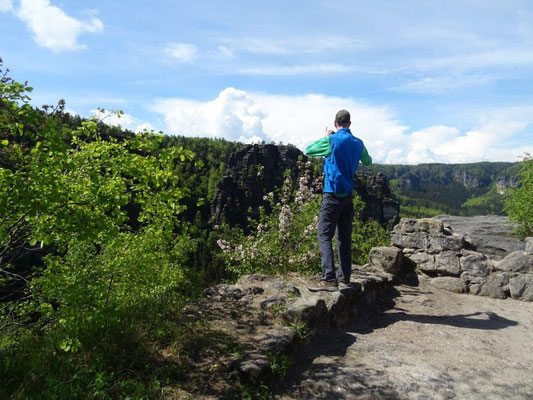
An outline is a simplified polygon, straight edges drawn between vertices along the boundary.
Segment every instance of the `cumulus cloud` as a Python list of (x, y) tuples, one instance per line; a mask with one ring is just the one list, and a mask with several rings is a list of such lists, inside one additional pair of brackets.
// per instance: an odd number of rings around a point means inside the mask
[(198, 51), (196, 46), (192, 44), (188, 43), (170, 43), (163, 51), (172, 58), (184, 63), (190, 63), (194, 61), (198, 56)]
[(262, 121), (267, 117), (260, 103), (251, 95), (244, 91), (233, 88), (227, 88), (221, 92), (216, 99), (208, 102), (199, 102), (183, 99), (161, 99), (156, 102), (153, 110), (163, 115), (168, 133), (190, 136), (221, 138), (249, 143), (254, 141), (269, 140), (263, 129)]
[(96, 110), (91, 110), (91, 114), (98, 119), (104, 123), (110, 126), (117, 126), (137, 133), (142, 131), (146, 129), (147, 131), (155, 130), (153, 126), (149, 122), (144, 122), (136, 118), (129, 114), (125, 113), (121, 115), (107, 110), (103, 111), (94, 109)]
[(180, 99), (160, 99), (155, 102), (152, 110), (163, 116), (166, 127), (165, 132), (178, 135), (223, 138), (249, 143), (257, 141), (290, 143), (302, 149), (322, 136), (327, 124), (332, 129), (335, 112), (343, 108), (348, 109), (352, 116), (352, 132), (363, 140), (375, 161), (385, 163), (403, 163), (450, 162), (457, 163), (481, 161), (517, 161), (519, 156), (525, 152), (533, 152), (533, 146), (525, 146), (518, 144), (517, 138), (526, 134), (533, 124), (533, 107), (522, 107), (495, 109), (478, 116), (478, 123), (470, 129), (463, 132), (456, 127), (437, 125), (414, 131), (403, 125), (389, 108), (360, 103), (350, 98), (333, 97), (314, 94), (295, 96), (251, 93), (233, 88), (226, 88), (214, 100), (203, 102)]
[(92, 16), (87, 20), (83, 21), (69, 16), (61, 9), (51, 4), (49, 0), (19, 0), (17, 9), (13, 5), (13, 1), (9, 0), (0, 0), (0, 11), (10, 11), (26, 24), (34, 36), (35, 41), (40, 45), (56, 52), (67, 51), (83, 50), (86, 46), (78, 41), (80, 35), (85, 32), (92, 33), (99, 33), (103, 31), (103, 23), (97, 18)]

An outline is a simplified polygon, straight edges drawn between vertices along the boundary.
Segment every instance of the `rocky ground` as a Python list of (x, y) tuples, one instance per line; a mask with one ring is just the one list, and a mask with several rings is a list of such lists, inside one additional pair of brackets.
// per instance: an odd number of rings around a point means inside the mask
[(185, 382), (178, 390), (170, 390), (165, 398), (170, 400), (259, 399), (269, 398), (270, 387), (284, 377), (291, 364), (291, 356), (307, 346), (313, 337), (330, 334), (358, 315), (366, 315), (392, 284), (393, 276), (378, 269), (370, 267), (358, 267), (353, 270), (351, 286), (332, 293), (311, 293), (306, 287), (309, 278), (293, 275), (280, 277), (255, 274), (244, 276), (234, 285), (222, 284), (206, 289), (204, 299), (187, 305), (184, 309), (184, 316), (196, 321), (207, 329), (208, 335), (197, 340), (208, 341), (210, 350), (194, 357), (195, 365), (188, 374), (189, 383)]
[(172, 393), (168, 399), (267, 399), (273, 388), (277, 400), (346, 399), (392, 400), (427, 399), (533, 399), (533, 237), (523, 241), (508, 236), (511, 226), (497, 217), (469, 219), (442, 216), (443, 220), (435, 219), (402, 219), (392, 232), (391, 246), (373, 248), (369, 255), (370, 263), (364, 266), (354, 266), (350, 286), (331, 293), (313, 293), (306, 288), (309, 277), (294, 275), (280, 277), (255, 274), (242, 277), (235, 285), (221, 284), (204, 290), (207, 297), (185, 307), (185, 315), (206, 327), (211, 351), (197, 358), (197, 364), (189, 376), (192, 384)]
[(438, 289), (422, 281), (419, 286), (400, 285), (389, 289), (388, 300), (382, 303), (378, 313), (362, 315), (346, 328), (328, 336), (317, 337), (313, 343), (298, 353), (288, 379), (277, 388), (276, 400), (333, 399), (370, 399), (374, 400), (425, 399), (471, 399), (475, 400), (506, 399), (533, 399), (533, 304), (510, 299), (500, 300), (463, 294), (452, 293)]

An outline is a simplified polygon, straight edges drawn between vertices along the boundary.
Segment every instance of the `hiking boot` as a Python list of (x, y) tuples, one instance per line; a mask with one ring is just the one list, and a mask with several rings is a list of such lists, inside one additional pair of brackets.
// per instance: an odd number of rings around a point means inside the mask
[(338, 284), (339, 289), (349, 288), (353, 287), (352, 283), (343, 281), (341, 281), (339, 279)]
[(311, 292), (324, 291), (333, 292), (338, 290), (338, 286), (337, 281), (328, 281), (320, 280), (311, 283), (307, 285), (308, 290), (313, 291)]

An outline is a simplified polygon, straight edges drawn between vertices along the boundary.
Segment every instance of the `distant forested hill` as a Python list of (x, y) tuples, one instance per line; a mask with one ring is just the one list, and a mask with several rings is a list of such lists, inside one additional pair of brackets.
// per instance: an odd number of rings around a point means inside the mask
[(382, 172), (389, 178), (392, 191), (401, 204), (401, 216), (421, 217), (441, 214), (466, 215), (503, 214), (503, 205), (502, 201), (504, 190), (511, 187), (515, 187), (520, 183), (516, 173), (517, 164), (505, 162), (480, 162), (467, 164), (440, 164), (394, 165), (376, 164), (369, 167), (361, 166), (359, 171), (373, 173)]

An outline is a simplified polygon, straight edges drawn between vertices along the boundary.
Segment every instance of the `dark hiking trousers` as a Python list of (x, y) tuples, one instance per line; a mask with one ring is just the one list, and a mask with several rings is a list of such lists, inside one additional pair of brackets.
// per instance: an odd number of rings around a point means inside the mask
[[(325, 193), (324, 192), (319, 215), (318, 234), (319, 248), (321, 256), (322, 268), (322, 275), (321, 280), (332, 281), (338, 280), (347, 283), (350, 281), (352, 262), (351, 245), (352, 220), (354, 211), (353, 204), (353, 195), (351, 194), (344, 197), (336, 197), (330, 193)], [(332, 244), (332, 239), (337, 229), (337, 246), (340, 264), (336, 273)]]

